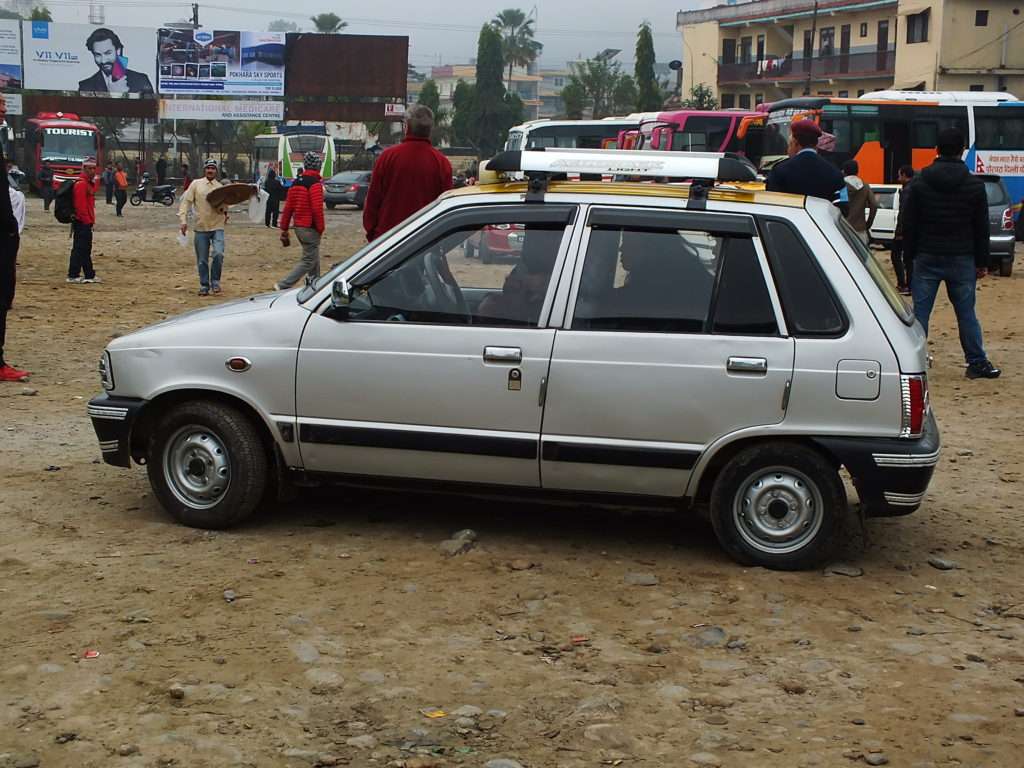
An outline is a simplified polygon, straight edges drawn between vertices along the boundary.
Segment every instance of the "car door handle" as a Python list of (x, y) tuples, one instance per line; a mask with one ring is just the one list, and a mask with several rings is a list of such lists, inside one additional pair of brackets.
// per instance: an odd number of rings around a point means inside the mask
[(522, 360), (522, 350), (519, 348), (506, 347), (486, 346), (483, 352), (483, 358), (485, 362), (519, 364)]
[(768, 367), (766, 358), (740, 357), (729, 357), (727, 364), (727, 371), (735, 373), (744, 373), (763, 374), (767, 373)]

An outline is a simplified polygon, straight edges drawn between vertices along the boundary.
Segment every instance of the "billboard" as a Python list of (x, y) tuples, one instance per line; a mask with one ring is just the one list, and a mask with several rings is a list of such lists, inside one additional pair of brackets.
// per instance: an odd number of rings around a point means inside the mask
[(33, 90), (76, 91), (84, 95), (141, 97), (154, 95), (156, 40), (152, 29), (117, 26), (100, 27), (89, 25), (54, 23), (42, 21), (22, 21), (24, 48), (24, 88)]
[(158, 36), (159, 93), (164, 94), (254, 96), (284, 96), (285, 70), (285, 34), (272, 32), (246, 32), (222, 30), (160, 28)]
[(284, 101), (191, 99), (160, 99), (159, 119), (168, 120), (178, 119), (187, 120), (227, 120), (234, 121), (245, 120), (269, 122), (281, 122), (284, 118)]
[(20, 20), (1, 19), (0, 24), (0, 89), (21, 89), (23, 85), (23, 75), (21, 57)]

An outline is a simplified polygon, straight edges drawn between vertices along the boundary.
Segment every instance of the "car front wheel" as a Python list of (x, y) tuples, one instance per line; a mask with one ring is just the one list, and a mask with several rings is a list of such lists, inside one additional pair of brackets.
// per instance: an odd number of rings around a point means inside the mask
[(847, 506), (845, 490), (835, 467), (817, 452), (804, 446), (786, 443), (768, 443), (745, 448), (730, 460), (717, 477), (711, 495), (711, 521), (721, 546), (740, 563), (782, 570), (802, 570), (822, 564), (834, 554), (839, 543)]
[(269, 462), (261, 437), (251, 419), (236, 408), (219, 403), (194, 401), (175, 406), (159, 420), (150, 437), (147, 466), (149, 480), (157, 498), (165, 509), (180, 522), (191, 527), (210, 529), (228, 528), (244, 520), (258, 507), (266, 492)]

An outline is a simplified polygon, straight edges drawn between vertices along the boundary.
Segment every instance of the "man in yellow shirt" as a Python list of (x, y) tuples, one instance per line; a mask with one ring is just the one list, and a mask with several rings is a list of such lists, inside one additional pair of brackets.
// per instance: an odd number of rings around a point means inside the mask
[[(220, 283), (225, 246), (224, 226), (227, 220), (227, 207), (214, 208), (207, 200), (209, 193), (222, 186), (218, 179), (218, 166), (216, 160), (208, 159), (204, 166), (204, 178), (193, 181), (182, 196), (178, 212), (181, 232), (184, 236), (188, 229), (188, 215), (191, 208), (195, 211), (194, 242), (200, 285), (199, 296), (209, 296), (211, 289), (214, 294), (222, 293)], [(212, 269), (209, 263), (212, 245)]]

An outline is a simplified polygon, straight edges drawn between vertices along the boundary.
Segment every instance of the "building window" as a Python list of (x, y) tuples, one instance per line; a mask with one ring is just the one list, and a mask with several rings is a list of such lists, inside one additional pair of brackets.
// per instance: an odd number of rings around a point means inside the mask
[(834, 27), (821, 28), (820, 34), (819, 51), (819, 57), (834, 56), (835, 32)]
[(759, 105), (764, 103), (764, 96), (761, 92), (754, 95), (754, 102), (755, 106)]
[(752, 37), (742, 37), (740, 41), (740, 63), (750, 63), (752, 55)]
[(907, 16), (907, 43), (910, 44), (928, 42), (928, 31), (930, 16), (930, 9), (926, 9), (920, 13)]
[(734, 64), (736, 61), (736, 39), (724, 39), (722, 42), (722, 64)]
[(555, 77), (554, 80), (554, 86), (557, 87), (563, 87), (564, 85), (564, 78), (560, 77)]
[(765, 58), (765, 48), (766, 38), (764, 34), (759, 34), (757, 37), (756, 60), (762, 62)]
[(984, 27), (988, 25), (988, 10), (976, 10), (975, 17), (975, 26)]
[(849, 92), (845, 90), (840, 90), (838, 93), (838, 97), (841, 98), (848, 98), (849, 96)]
[(734, 94), (724, 94), (723, 92), (720, 96), (721, 109), (731, 109), (735, 107), (736, 98)]
[(968, 89), (972, 92), (979, 92), (984, 91), (984, 84), (971, 84)]
[(868, 33), (868, 23), (860, 23), (860, 37), (867, 37)]
[(811, 30), (804, 30), (803, 53), (803, 59), (809, 59), (813, 57), (813, 36)]
[(751, 98), (749, 94), (740, 94), (738, 97), (738, 104), (739, 108), (744, 109), (750, 109), (751, 105)]

